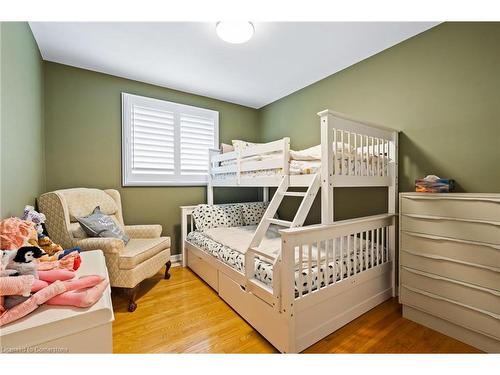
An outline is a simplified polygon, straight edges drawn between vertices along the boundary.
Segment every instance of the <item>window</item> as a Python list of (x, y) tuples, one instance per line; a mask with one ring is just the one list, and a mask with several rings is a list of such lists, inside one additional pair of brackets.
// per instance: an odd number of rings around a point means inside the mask
[(204, 185), (207, 181), (209, 148), (218, 148), (218, 112), (211, 110), (155, 99), (122, 93), (122, 170), (124, 186)]

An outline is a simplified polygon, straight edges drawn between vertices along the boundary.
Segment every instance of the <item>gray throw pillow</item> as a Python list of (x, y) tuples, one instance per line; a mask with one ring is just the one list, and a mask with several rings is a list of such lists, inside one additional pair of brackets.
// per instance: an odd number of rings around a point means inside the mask
[(83, 230), (91, 237), (110, 237), (117, 238), (123, 240), (126, 245), (130, 239), (124, 232), (118, 224), (109, 216), (102, 213), (99, 206), (94, 209), (93, 213), (85, 217), (76, 218)]

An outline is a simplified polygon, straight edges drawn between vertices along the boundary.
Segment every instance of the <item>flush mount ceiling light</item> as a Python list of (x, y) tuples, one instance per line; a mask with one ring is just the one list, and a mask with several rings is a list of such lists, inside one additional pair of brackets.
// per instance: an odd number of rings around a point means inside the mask
[(252, 23), (247, 21), (238, 22), (238, 21), (221, 21), (216, 23), (216, 32), (219, 37), (223, 40), (229, 43), (238, 44), (246, 42), (251, 39), (254, 33), (254, 27)]

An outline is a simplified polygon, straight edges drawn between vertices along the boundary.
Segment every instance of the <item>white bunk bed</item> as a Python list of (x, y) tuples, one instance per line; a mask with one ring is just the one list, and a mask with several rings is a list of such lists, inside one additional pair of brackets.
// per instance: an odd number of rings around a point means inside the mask
[[(398, 133), (394, 130), (351, 118), (330, 110), (319, 112), (321, 130), (320, 163), (303, 171), (293, 166), (294, 161), (288, 138), (223, 154), (216, 150), (210, 151), (209, 180), (207, 190), (207, 202), (213, 205), (213, 188), (220, 186), (264, 186), (264, 201), (268, 199), (268, 187), (278, 187), (258, 224), (247, 239), (249, 247), (241, 256), (245, 265), (254, 264), (255, 266), (238, 269), (203, 249), (196, 241), (188, 240), (188, 228), (194, 229), (192, 213), (197, 206), (182, 206), (182, 228), (183, 264), (188, 266), (218, 292), (221, 297), (281, 352), (300, 352), (362, 314), (395, 294), (395, 224), (397, 208), (397, 151)], [(388, 188), (388, 213), (379, 215), (334, 222), (334, 187), (361, 187), (383, 186)], [(275, 215), (283, 199), (288, 196), (301, 197), (302, 201), (292, 221), (277, 219)], [(308, 226), (302, 225), (321, 186), (321, 224)], [(276, 245), (265, 237), (271, 225), (285, 227), (280, 233), (276, 250), (264, 247)], [(259, 264), (268, 267), (272, 275), (270, 283), (262, 279), (256, 270)], [(290, 191), (288, 187), (307, 187), (305, 192)]]

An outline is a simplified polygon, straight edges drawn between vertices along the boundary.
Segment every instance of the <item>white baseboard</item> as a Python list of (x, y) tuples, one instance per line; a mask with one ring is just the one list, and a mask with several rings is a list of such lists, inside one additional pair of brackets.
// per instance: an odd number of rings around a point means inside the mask
[(182, 265), (182, 254), (174, 254), (176, 255), (171, 255), (170, 260), (172, 264), (172, 267), (177, 267)]

